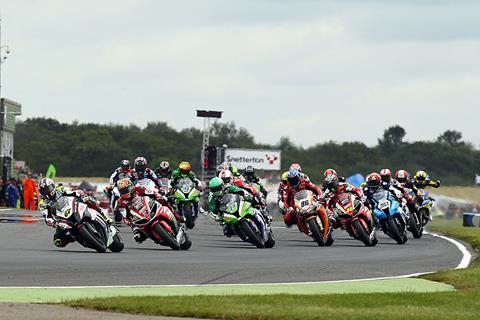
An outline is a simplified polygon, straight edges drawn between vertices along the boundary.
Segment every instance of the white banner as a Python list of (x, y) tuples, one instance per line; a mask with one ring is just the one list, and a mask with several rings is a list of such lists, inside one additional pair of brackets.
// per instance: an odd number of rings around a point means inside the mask
[(255, 169), (264, 170), (281, 170), (281, 150), (263, 150), (241, 149), (231, 149), (227, 148), (225, 151), (225, 161), (231, 162), (234, 165), (240, 170), (244, 170), (247, 166), (252, 165)]

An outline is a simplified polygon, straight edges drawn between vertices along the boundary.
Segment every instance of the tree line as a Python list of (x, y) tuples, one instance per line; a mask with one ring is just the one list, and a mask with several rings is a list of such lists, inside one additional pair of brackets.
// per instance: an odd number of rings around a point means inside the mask
[[(37, 172), (45, 172), (50, 162), (56, 166), (58, 176), (109, 176), (121, 159), (133, 159), (140, 155), (145, 156), (153, 167), (163, 160), (169, 161), (174, 165), (183, 160), (189, 161), (197, 171), (200, 167), (200, 151), (202, 140), (202, 131), (196, 128), (177, 130), (168, 126), (166, 122), (153, 122), (142, 128), (132, 125), (63, 123), (51, 118), (31, 118), (17, 123), (15, 137), (15, 158), (26, 161), (30, 168)], [(480, 172), (480, 152), (471, 144), (463, 141), (461, 132), (450, 130), (445, 131), (434, 141), (421, 141), (409, 142), (403, 141), (406, 133), (402, 127), (394, 126), (387, 128), (375, 147), (369, 147), (361, 142), (348, 142), (338, 143), (333, 141), (323, 142), (307, 148), (302, 147), (294, 143), (287, 137), (282, 137), (276, 145), (259, 144), (246, 129), (237, 127), (234, 123), (215, 123), (212, 128), (211, 141), (215, 146), (227, 145), (233, 148), (267, 148), (280, 149), (282, 153), (282, 162), (285, 169), (293, 162), (298, 162), (314, 181), (320, 181), (323, 171), (328, 167), (335, 167), (340, 174), (347, 176), (357, 173), (365, 174), (386, 167), (394, 170), (402, 168), (412, 172), (418, 169), (425, 169), (433, 176), (448, 184), (461, 185), (473, 184), (475, 173)]]

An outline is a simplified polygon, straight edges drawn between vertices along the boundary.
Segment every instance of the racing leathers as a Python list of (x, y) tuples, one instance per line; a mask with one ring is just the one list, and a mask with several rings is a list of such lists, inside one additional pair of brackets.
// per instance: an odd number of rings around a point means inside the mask
[(173, 171), (171, 177), (171, 187), (175, 189), (178, 182), (181, 178), (190, 178), (196, 185), (198, 189), (200, 186), (200, 181), (193, 172), (194, 171), (189, 171), (187, 175), (181, 174), (181, 173), (180, 169), (177, 169)]
[(304, 190), (309, 190), (313, 192), (318, 199), (322, 194), (320, 189), (309, 180), (301, 178), (297, 186), (293, 187), (290, 185), (287, 186), (285, 192), (284, 203), (285, 213), (283, 217), (285, 224), (289, 227), (296, 223), (301, 232), (305, 232), (306, 228), (305, 222), (298, 219), (294, 211), (295, 206), (294, 203), (294, 197), (297, 192)]
[(139, 243), (146, 241), (147, 237), (140, 229), (132, 224), (131, 216), (129, 206), (134, 198), (137, 196), (141, 197), (146, 196), (150, 197), (158, 201), (161, 205), (166, 206), (171, 210), (171, 207), (167, 199), (154, 188), (147, 188), (143, 186), (137, 185), (133, 187), (132, 191), (123, 195), (118, 199), (116, 208), (120, 211), (124, 219), (125, 223), (131, 227), (134, 235), (134, 240)]
[[(116, 202), (120, 196), (116, 184), (119, 180), (127, 178), (132, 179), (133, 170), (131, 169), (125, 170), (121, 168), (123, 167), (119, 167), (111, 174), (109, 181), (109, 186), (106, 187), (104, 191), (110, 201), (110, 206), (113, 210), (115, 208)], [(114, 210), (114, 216), (115, 222), (119, 223), (122, 219), (121, 215), (118, 210)]]
[(277, 202), (279, 207), (282, 214), (283, 216), (286, 212), (285, 205), (286, 196), (286, 192), (288, 188), (288, 181), (287, 183), (281, 182), (277, 190)]
[(155, 169), (154, 172), (159, 179), (166, 178), (168, 178), (170, 181), (172, 177), (172, 172), (169, 168), (167, 171), (164, 171), (159, 167)]
[(75, 241), (68, 231), (57, 227), (56, 206), (58, 200), (62, 197), (74, 197), (78, 201), (86, 204), (90, 208), (95, 210), (100, 213), (107, 222), (111, 222), (111, 219), (105, 215), (97, 204), (94, 198), (93, 198), (81, 190), (76, 190), (74, 191), (64, 186), (56, 186), (55, 200), (51, 200), (43, 198), (40, 200), (39, 209), (43, 215), (47, 225), (56, 228), (53, 240), (54, 245), (58, 247), (64, 247), (70, 243)]
[(161, 184), (159, 179), (152, 169), (148, 168), (147, 168), (143, 171), (138, 171), (134, 169), (132, 171), (131, 179), (133, 183), (133, 184), (137, 184), (140, 181), (144, 179), (150, 180), (154, 183), (156, 188), (161, 189)]

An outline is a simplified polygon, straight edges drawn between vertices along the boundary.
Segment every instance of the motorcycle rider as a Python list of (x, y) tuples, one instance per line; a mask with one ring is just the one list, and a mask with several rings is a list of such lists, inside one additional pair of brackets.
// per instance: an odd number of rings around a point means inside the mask
[(39, 184), (39, 190), (41, 198), (39, 204), (39, 210), (43, 214), (46, 224), (56, 229), (53, 239), (54, 245), (58, 247), (64, 247), (75, 240), (69, 233), (68, 231), (57, 227), (56, 208), (56, 204), (59, 199), (64, 196), (69, 197), (74, 197), (76, 200), (85, 204), (90, 208), (98, 212), (104, 219), (107, 223), (111, 223), (112, 221), (100, 208), (92, 197), (81, 190), (77, 190), (73, 191), (65, 186), (61, 185), (56, 186), (53, 180), (49, 178), (42, 178)]
[[(201, 185), (200, 181), (192, 170), (189, 162), (184, 161), (180, 163), (178, 169), (174, 170), (171, 177), (171, 185), (173, 190), (176, 190), (177, 188), (178, 181), (183, 178), (188, 178), (193, 181), (193, 182), (196, 186), (197, 189), (201, 191)], [(195, 212), (198, 213), (198, 202), (193, 201), (192, 205)], [(183, 213), (179, 211), (179, 216), (183, 218)]]
[(385, 168), (380, 171), (380, 176), (385, 189), (387, 190), (391, 187), (397, 190), (402, 194), (405, 199), (407, 203), (408, 208), (411, 213), (415, 213), (417, 210), (413, 197), (410, 194), (408, 189), (401, 183), (397, 180), (396, 179), (392, 179), (392, 174), (391, 170)]
[(281, 177), (281, 181), (277, 190), (277, 203), (280, 209), (282, 216), (286, 214), (284, 202), (285, 202), (286, 191), (288, 187), (288, 173), (287, 171), (282, 173)]
[(308, 180), (302, 176), (301, 172), (295, 169), (291, 169), (293, 170), (289, 170), (287, 176), (288, 186), (285, 193), (285, 198), (284, 205), (286, 214), (283, 217), (285, 224), (289, 227), (296, 223), (301, 233), (308, 229), (303, 220), (299, 220), (295, 214), (294, 199), (294, 195), (298, 192), (304, 190), (308, 190), (312, 191), (317, 198), (320, 198), (322, 194), (320, 188), (319, 188)]
[(149, 188), (144, 186), (136, 185), (129, 178), (125, 178), (118, 181), (116, 185), (121, 195), (117, 202), (117, 209), (121, 212), (125, 222), (132, 228), (134, 240), (138, 243), (141, 243), (147, 239), (147, 236), (136, 226), (132, 224), (130, 211), (128, 209), (131, 202), (137, 195), (141, 197), (146, 196), (150, 197), (154, 199), (164, 206), (169, 206), (167, 198), (161, 194), (154, 188)]
[[(441, 184), (439, 180), (435, 180), (431, 179), (427, 173), (423, 170), (419, 170), (414, 175), (413, 179), (409, 180), (404, 184), (405, 188), (409, 188), (413, 190), (416, 195), (416, 200), (420, 205), (423, 201), (424, 197), (420, 189), (424, 189), (429, 186), (435, 188), (439, 188)], [(430, 214), (427, 219), (432, 220), (432, 216)]]
[(243, 176), (245, 177), (245, 181), (250, 184), (256, 184), (260, 187), (258, 191), (262, 193), (265, 198), (267, 197), (268, 192), (260, 182), (260, 178), (255, 174), (255, 170), (253, 166), (247, 166), (244, 171)]
[[(118, 190), (116, 190), (116, 184), (118, 180), (123, 179), (127, 177), (132, 177), (133, 172), (131, 168), (130, 161), (125, 159), (121, 161), (120, 166), (114, 171), (110, 177), (109, 181), (109, 185), (105, 188), (104, 192), (107, 196), (110, 201), (110, 207), (114, 209), (116, 201), (119, 197)], [(121, 215), (118, 211), (114, 211), (114, 219), (116, 223), (120, 223), (122, 219)]]
[(172, 171), (170, 168), (170, 163), (167, 161), (161, 161), (159, 165), (154, 171), (158, 178), (160, 179), (164, 178), (168, 178), (170, 180), (172, 175)]
[(409, 179), (410, 175), (406, 170), (400, 169), (395, 174), (395, 180), (399, 182), (403, 187), (405, 184)]
[(151, 169), (147, 167), (148, 163), (145, 157), (137, 157), (134, 161), (134, 168), (131, 177), (133, 184), (137, 184), (140, 180), (147, 179), (152, 181), (155, 185), (155, 187), (161, 190), (161, 185), (160, 181), (157, 176), (152, 169)]
[(230, 225), (223, 223), (223, 214), (219, 210), (220, 201), (226, 193), (230, 193), (237, 194), (243, 197), (247, 201), (251, 201), (252, 197), (249, 192), (234, 185), (230, 184), (225, 184), (223, 180), (219, 177), (215, 177), (210, 180), (209, 185), (210, 191), (208, 197), (208, 209), (211, 216), (218, 222), (223, 226), (223, 232), (226, 237), (231, 237), (234, 233), (230, 226)]
[(332, 174), (338, 177), (339, 182), (346, 182), (346, 178), (343, 176), (338, 176), (338, 175), (335, 169), (329, 168), (325, 170), (323, 176), (324, 176), (324, 180), (322, 184), (322, 192), (324, 192), (327, 190), (325, 178), (329, 175)]

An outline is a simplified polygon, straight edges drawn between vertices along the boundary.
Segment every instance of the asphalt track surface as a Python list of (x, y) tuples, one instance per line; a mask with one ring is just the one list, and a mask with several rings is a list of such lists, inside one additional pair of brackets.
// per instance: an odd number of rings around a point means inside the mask
[(189, 251), (176, 252), (147, 240), (141, 244), (135, 244), (129, 227), (121, 227), (120, 231), (126, 245), (124, 252), (99, 254), (74, 243), (64, 248), (56, 248), (52, 243), (53, 230), (42, 222), (36, 224), (0, 223), (0, 286), (28, 287), (33, 286), (92, 286), (210, 284), (265, 283), (308, 282), (385, 277), (427, 272), (456, 267), (462, 257), (461, 252), (450, 242), (425, 234), (422, 239), (416, 240), (410, 236), (407, 244), (399, 245), (379, 232), (379, 245), (372, 248), (364, 247), (361, 243), (350, 238), (345, 232), (338, 230), (334, 233), (335, 242), (332, 247), (321, 248), (294, 227), (289, 229), (283, 227), (283, 223), (274, 223), (274, 231), (277, 242), (273, 249), (258, 249), (234, 237), (225, 239), (220, 226), (201, 216), (195, 229), (190, 232), (194, 244)]

